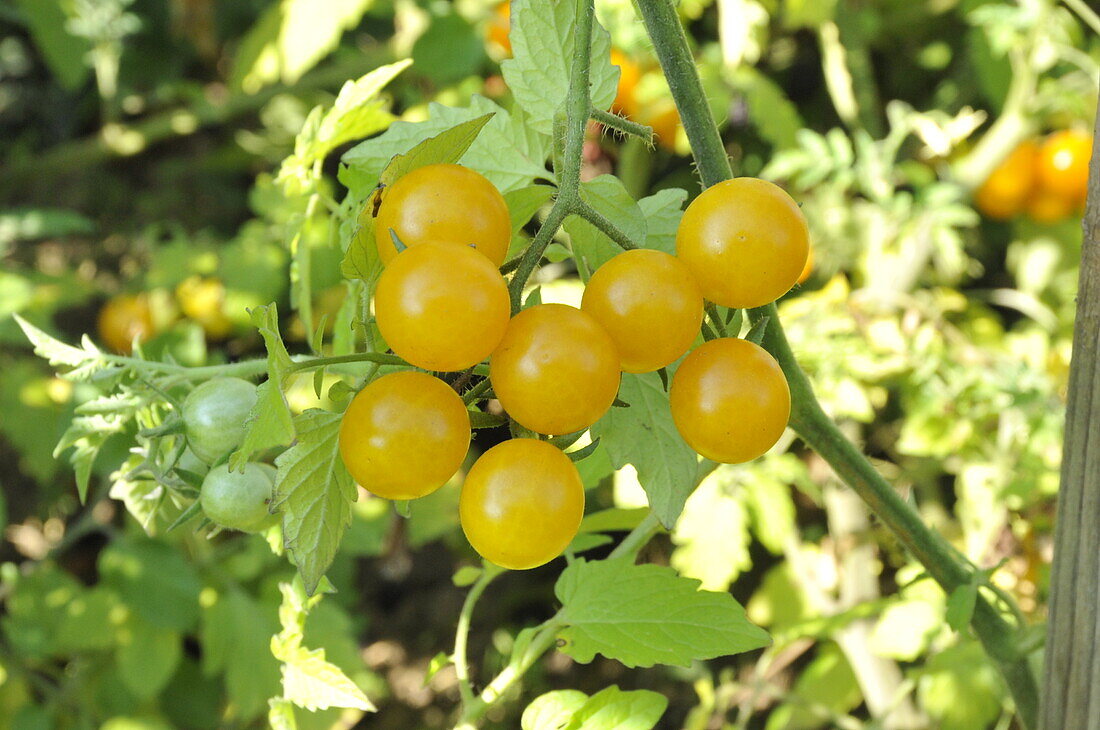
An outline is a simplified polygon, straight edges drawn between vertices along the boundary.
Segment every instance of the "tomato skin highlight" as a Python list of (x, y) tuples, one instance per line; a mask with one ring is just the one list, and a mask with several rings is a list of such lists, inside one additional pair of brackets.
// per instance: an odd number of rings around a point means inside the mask
[(1092, 151), (1092, 137), (1087, 133), (1077, 130), (1064, 130), (1052, 134), (1039, 146), (1035, 160), (1037, 183), (1043, 190), (1060, 196), (1065, 199), (1070, 210), (1084, 200), (1087, 192), (1089, 167)]
[(381, 202), (374, 223), (375, 242), (383, 264), (387, 265), (397, 256), (398, 251), (391, 234), (391, 229), (406, 247), (412, 248), (427, 242), (465, 246), (472, 245), (498, 267), (504, 262), (511, 240), (511, 222), (507, 205), (502, 195), (490, 181), (475, 171), (457, 164), (434, 164), (413, 169), (381, 192)]
[(407, 249), (395, 258), (378, 279), (375, 295), (376, 321), (383, 337), (395, 353), (416, 367), (437, 371), (458, 371), (472, 366), (488, 357), (504, 336), (510, 316), (510, 303), (507, 285), (497, 269), (490, 261), (470, 247), (433, 243), (426, 243)]
[(233, 376), (213, 379), (201, 384), (189, 393), (182, 405), (181, 411), (185, 436), (191, 449), (198, 458), (209, 465), (240, 446), (245, 433), (245, 423), (257, 398), (257, 387), (249, 382)]
[(679, 432), (691, 448), (706, 458), (723, 463), (741, 463), (757, 458), (769, 450), (781, 437), (789, 420), (791, 404), (789, 387), (780, 366), (768, 352), (753, 343), (738, 338), (719, 338), (703, 344), (688, 355), (676, 370), (670, 388), (670, 403), (673, 420)]
[(1034, 141), (1028, 140), (1018, 145), (1002, 163), (992, 172), (975, 193), (975, 204), (979, 211), (990, 218), (998, 220), (1008, 220), (1020, 214), (1024, 209), (1035, 185), (1037, 147)]
[(685, 211), (676, 235), (676, 252), (699, 284), (705, 298), (719, 305), (736, 308), (753, 308), (768, 304), (786, 293), (797, 281), (805, 265), (809, 248), (808, 224), (797, 204), (784, 190), (769, 182), (753, 178), (736, 178), (712, 185), (692, 202)]
[(545, 441), (521, 438), (506, 441), (491, 448), (477, 460), (468, 473), (461, 492), (459, 508), (461, 525), (470, 543), (481, 556), (499, 566), (514, 570), (525, 570), (543, 565), (561, 554), (577, 533), (584, 511), (585, 497), (583, 484), (576, 467), (564, 453)]
[(703, 298), (698, 286), (688, 270), (680, 260), (662, 251), (643, 249), (622, 252), (603, 264), (592, 276), (584, 291), (581, 308), (593, 317), (610, 335), (620, 355), (621, 370), (630, 373), (651, 372), (668, 365), (684, 354), (698, 335), (703, 316)]
[(452, 388), (434, 376), (414, 371), (402, 371), (385, 375), (370, 383), (356, 395), (344, 413), (339, 436), (339, 449), (342, 461), (358, 484), (379, 497), (396, 500), (416, 499), (433, 492), (449, 480), (461, 466), (471, 439), (470, 421), (465, 405)]
[(610, 408), (616, 396), (620, 379), (620, 357), (612, 339), (593, 317), (577, 308), (561, 304), (540, 304), (522, 311), (511, 320), (504, 337), (490, 359), (490, 378), (494, 392), (504, 409), (515, 421), (536, 432), (547, 434), (568, 434), (590, 426)]
[(105, 303), (98, 314), (97, 325), (101, 338), (108, 347), (118, 353), (127, 355), (131, 353), (134, 339), (141, 341), (150, 338), (156, 331), (148, 299), (143, 293), (135, 295), (118, 295)]
[(205, 476), (200, 493), (200, 500), (203, 511), (210, 520), (223, 527), (253, 533), (274, 523), (269, 509), (273, 494), (273, 481), (262, 464), (246, 463), (242, 471), (230, 471), (226, 464), (215, 467)]

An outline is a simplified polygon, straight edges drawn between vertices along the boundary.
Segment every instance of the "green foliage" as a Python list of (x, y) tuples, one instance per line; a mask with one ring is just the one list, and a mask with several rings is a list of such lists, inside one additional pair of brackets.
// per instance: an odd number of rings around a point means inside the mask
[(651, 666), (657, 662), (687, 667), (691, 661), (760, 648), (769, 642), (768, 634), (747, 621), (744, 610), (729, 594), (699, 591), (699, 582), (680, 577), (672, 570), (652, 565), (632, 565), (619, 560), (593, 561), (577, 560), (561, 573), (554, 592), (562, 603), (561, 620), (566, 626), (559, 632), (566, 645), (561, 649), (578, 661), (586, 663), (592, 661), (597, 653), (616, 659), (628, 666)]

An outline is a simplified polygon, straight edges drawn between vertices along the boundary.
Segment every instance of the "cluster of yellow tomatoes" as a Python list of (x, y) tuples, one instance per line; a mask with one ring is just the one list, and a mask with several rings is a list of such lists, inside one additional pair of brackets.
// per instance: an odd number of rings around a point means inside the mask
[(209, 340), (222, 340), (232, 332), (233, 324), (225, 313), (225, 286), (218, 278), (195, 276), (187, 278), (175, 288), (175, 306), (165, 300), (164, 312), (158, 312), (153, 298), (146, 292), (116, 295), (106, 302), (100, 310), (97, 321), (97, 326), (101, 339), (110, 349), (123, 354), (130, 354), (134, 340), (143, 341), (151, 338), (163, 330), (178, 313), (201, 326)]
[[(418, 369), (439, 372), (466, 371), (488, 358), (491, 393), (515, 423), (540, 435), (566, 435), (586, 430), (613, 406), (622, 373), (649, 373), (673, 364), (689, 350), (701, 331), (705, 300), (730, 308), (760, 307), (777, 299), (794, 285), (806, 267), (809, 250), (808, 227), (796, 203), (779, 187), (759, 179), (739, 178), (710, 187), (686, 209), (676, 235), (676, 255), (649, 249), (626, 250), (597, 268), (587, 285), (580, 308), (559, 304), (535, 304), (512, 316), (508, 287), (500, 271), (512, 235), (508, 211), (502, 195), (481, 175), (460, 165), (436, 164), (413, 170), (382, 191), (374, 221), (375, 243), (386, 267), (377, 283), (373, 307), (378, 328), (392, 351)], [(356, 482), (380, 497), (405, 500), (430, 494), (457, 473), (467, 453), (472, 431), (466, 404), (451, 386), (426, 372), (401, 371), (375, 379), (355, 396), (343, 417), (339, 442), (341, 458)], [(508, 569), (533, 568), (559, 555), (575, 536), (584, 511), (584, 487), (572, 459), (550, 442), (537, 438), (512, 438), (486, 451), (469, 470), (460, 493), (460, 522), (472, 546), (485, 558)], [(673, 421), (686, 442), (703, 457), (722, 462), (744, 462), (762, 455), (781, 437), (790, 413), (790, 393), (781, 367), (764, 349), (744, 339), (723, 336), (696, 347), (681, 362), (668, 388)]]
[(988, 178), (975, 193), (976, 207), (989, 218), (1005, 220), (1025, 214), (1038, 223), (1055, 223), (1081, 211), (1086, 198), (1089, 162), (1092, 148), (1092, 137), (1080, 130), (1063, 130), (1052, 134), (1041, 140), (1027, 140), (1020, 144)]

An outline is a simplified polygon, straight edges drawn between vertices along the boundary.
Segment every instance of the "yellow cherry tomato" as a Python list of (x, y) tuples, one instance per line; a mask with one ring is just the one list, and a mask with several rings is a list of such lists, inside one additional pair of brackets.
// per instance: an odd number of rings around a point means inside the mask
[(672, 363), (687, 351), (699, 331), (703, 314), (703, 298), (698, 286), (684, 264), (675, 257), (658, 250), (636, 249), (619, 254), (602, 265), (593, 275), (585, 288), (582, 300), (582, 310), (591, 315), (610, 335), (620, 355), (621, 370), (630, 373), (651, 372)]
[(225, 304), (226, 290), (222, 281), (213, 277), (201, 277), (196, 275), (186, 279), (176, 287), (176, 298), (184, 315), (199, 324), (210, 339), (223, 339), (233, 331), (233, 325), (225, 313)]
[(510, 2), (503, 2), (495, 7), (489, 20), (487, 31), (488, 40), (501, 48), (506, 55), (511, 55), (510, 30)]
[(490, 378), (493, 390), (505, 411), (518, 423), (537, 432), (547, 434), (568, 434), (590, 426), (610, 408), (616, 396), (620, 379), (619, 354), (610, 336), (592, 316), (574, 307), (561, 304), (542, 304), (525, 309), (512, 319), (502, 340), (490, 359)]
[(806, 221), (796, 202), (783, 190), (770, 182), (753, 178), (737, 178), (721, 182), (707, 189), (687, 207), (677, 231), (676, 251), (699, 284), (704, 297), (720, 305), (737, 308), (749, 308), (763, 306), (779, 298), (795, 284), (805, 265), (809, 247), (809, 234)]
[(437, 378), (417, 371), (402, 371), (384, 375), (368, 385), (356, 395), (344, 413), (339, 434), (339, 450), (343, 462), (357, 483), (374, 494), (387, 499), (404, 500), (422, 497), (436, 490), (450, 479), (460, 467), (467, 452), (471, 437), (470, 421), (465, 405), (452, 388)]
[(975, 193), (975, 204), (979, 211), (991, 219), (1007, 220), (1022, 212), (1032, 191), (1035, 181), (1037, 147), (1033, 141), (1028, 140), (1020, 144), (990, 175)]
[(145, 340), (154, 334), (154, 322), (148, 299), (143, 293), (136, 295), (118, 295), (104, 304), (99, 313), (97, 323), (101, 338), (110, 349), (123, 354), (131, 353), (133, 340)]
[(788, 385), (780, 366), (765, 349), (743, 339), (721, 338), (705, 343), (690, 353), (677, 369), (670, 387), (670, 403), (673, 420), (680, 434), (692, 449), (706, 458), (722, 463), (739, 463), (755, 459), (769, 450), (782, 435), (789, 419), (791, 403)]
[(1065, 130), (1050, 135), (1039, 147), (1036, 157), (1036, 174), (1038, 183), (1044, 192), (1060, 195), (1068, 201), (1071, 209), (1084, 199), (1087, 192), (1089, 165), (1092, 154), (1092, 137), (1087, 133), (1077, 130)]
[(576, 534), (583, 516), (585, 500), (583, 484), (576, 468), (567, 456), (551, 444), (533, 439), (512, 439), (493, 447), (480, 457), (467, 474), (461, 493), (459, 508), (461, 526), (471, 545), (482, 557), (502, 567), (515, 570), (529, 569), (545, 564), (562, 553)]
[(417, 168), (401, 177), (390, 187), (382, 191), (380, 204), (374, 224), (375, 240), (382, 262), (387, 265), (398, 253), (390, 231), (395, 233), (405, 246), (412, 248), (426, 242), (454, 244), (475, 247), (498, 267), (504, 262), (511, 240), (511, 223), (508, 209), (503, 197), (490, 181), (471, 169), (455, 164), (434, 164)]
[(638, 110), (635, 95), (635, 90), (641, 75), (641, 69), (629, 58), (617, 49), (612, 49), (610, 55), (612, 64), (620, 67), (620, 75), (615, 99), (612, 104), (611, 111), (630, 117), (636, 116)]
[(1064, 220), (1074, 213), (1077, 207), (1076, 201), (1056, 192), (1051, 192), (1044, 189), (1039, 189), (1032, 194), (1027, 201), (1025, 209), (1028, 217), (1036, 222), (1044, 224), (1051, 224)]
[(375, 296), (376, 321), (383, 337), (396, 354), (417, 367), (439, 371), (458, 371), (472, 366), (488, 357), (504, 336), (510, 314), (510, 304), (507, 286), (496, 267), (486, 258), (468, 246), (423, 242), (400, 253), (383, 272), (378, 281)]

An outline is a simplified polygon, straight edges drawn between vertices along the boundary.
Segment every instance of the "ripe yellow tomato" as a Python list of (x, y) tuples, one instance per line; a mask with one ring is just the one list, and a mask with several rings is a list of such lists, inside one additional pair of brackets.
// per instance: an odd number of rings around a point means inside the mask
[(1056, 192), (1052, 192), (1044, 189), (1038, 189), (1028, 199), (1026, 205), (1026, 214), (1037, 223), (1048, 224), (1059, 222), (1067, 218), (1078, 208), (1076, 200)]
[(719, 338), (703, 344), (688, 355), (676, 371), (670, 387), (670, 403), (673, 420), (679, 432), (691, 448), (703, 456), (716, 462), (739, 463), (755, 459), (769, 450), (782, 435), (789, 419), (791, 405), (789, 388), (780, 366), (768, 352), (747, 340), (732, 338)]
[(806, 221), (796, 202), (783, 190), (770, 182), (753, 178), (737, 178), (721, 182), (707, 189), (687, 207), (677, 231), (676, 251), (699, 284), (705, 298), (723, 306), (738, 308), (749, 308), (763, 306), (779, 298), (794, 285), (805, 266), (809, 247), (809, 234)]
[(508, 209), (503, 197), (490, 181), (471, 169), (455, 164), (434, 164), (418, 168), (404, 175), (381, 193), (381, 202), (374, 224), (375, 240), (382, 262), (387, 265), (398, 253), (391, 234), (391, 229), (406, 247), (412, 248), (426, 242), (454, 244), (475, 247), (498, 267), (504, 262), (511, 241), (511, 224)]
[(343, 462), (357, 483), (378, 496), (389, 499), (414, 499), (431, 493), (448, 481), (460, 467), (468, 449), (471, 437), (470, 421), (465, 405), (452, 388), (437, 378), (417, 371), (402, 371), (385, 375), (372, 382), (357, 394), (348, 407), (342, 419), (339, 438), (339, 450)]
[(439, 371), (458, 371), (472, 366), (488, 357), (504, 336), (510, 314), (510, 304), (507, 285), (497, 269), (489, 260), (470, 247), (451, 244), (424, 243), (407, 249), (395, 257), (379, 278), (375, 294), (376, 321), (383, 337), (396, 354), (417, 367)]
[(100, 336), (109, 348), (119, 353), (126, 354), (131, 353), (133, 340), (144, 340), (154, 335), (154, 322), (148, 299), (143, 293), (135, 295), (118, 295), (104, 304), (99, 313), (97, 323)]
[(511, 55), (510, 30), (510, 2), (503, 2), (495, 7), (489, 20), (487, 31), (488, 40), (501, 48), (506, 55)]
[(199, 324), (210, 339), (223, 339), (232, 332), (233, 325), (225, 313), (225, 286), (219, 279), (212, 277), (202, 277), (195, 275), (184, 280), (176, 287), (176, 298), (184, 315)]
[(638, 112), (635, 95), (635, 90), (641, 75), (640, 67), (618, 49), (611, 49), (611, 63), (620, 68), (620, 75), (615, 99), (612, 104), (611, 111), (633, 118)]
[(621, 253), (605, 263), (593, 274), (584, 291), (581, 309), (591, 315), (610, 335), (620, 355), (621, 370), (631, 373), (650, 372), (670, 364), (686, 352), (699, 332), (703, 314), (703, 298), (698, 286), (681, 260), (661, 251), (636, 249)]
[(611, 338), (592, 316), (576, 308), (561, 304), (542, 304), (525, 309), (512, 319), (502, 340), (490, 359), (490, 378), (493, 390), (505, 411), (518, 423), (539, 433), (560, 435), (574, 432), (590, 426), (610, 408), (617, 393), (620, 377), (618, 352)]
[(1020, 144), (991, 174), (975, 193), (975, 204), (979, 211), (991, 219), (1005, 220), (1014, 217), (1023, 211), (1035, 182), (1035, 175), (1037, 147), (1033, 141), (1028, 140)]
[(1073, 206), (1084, 200), (1087, 190), (1089, 165), (1092, 154), (1092, 137), (1086, 133), (1078, 130), (1065, 130), (1050, 135), (1039, 148), (1036, 157), (1036, 174), (1039, 185), (1044, 191), (1062, 196)]
[(490, 449), (478, 459), (466, 477), (461, 493), (459, 508), (461, 525), (471, 545), (482, 557), (502, 567), (515, 570), (530, 569), (544, 564), (561, 554), (576, 534), (583, 516), (585, 500), (583, 484), (576, 468), (569, 458), (550, 443), (533, 439), (511, 439)]

